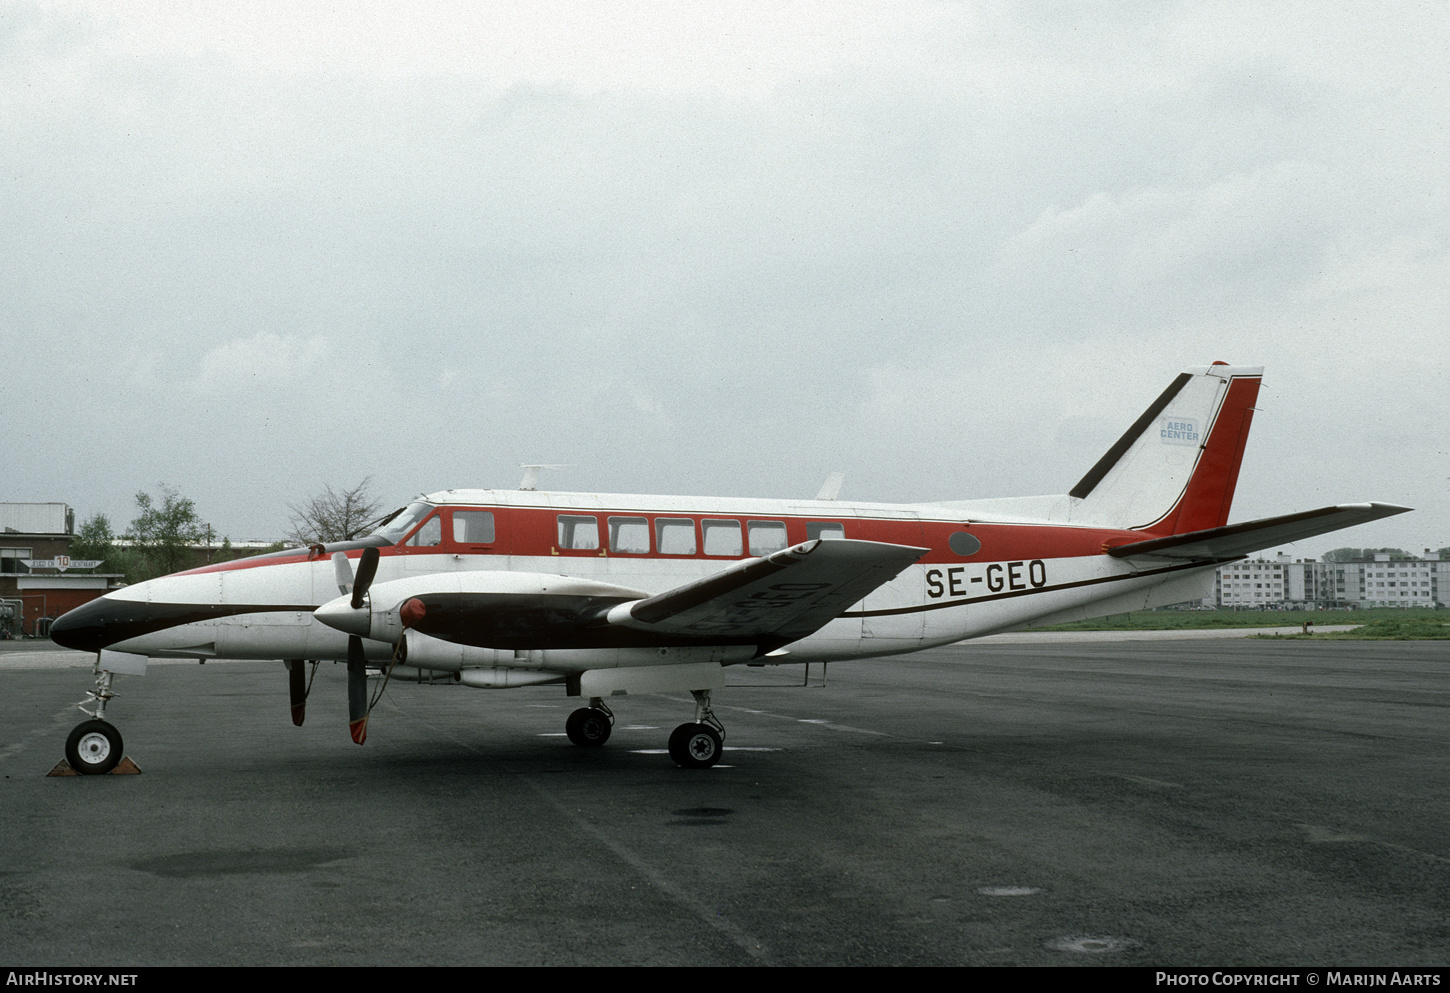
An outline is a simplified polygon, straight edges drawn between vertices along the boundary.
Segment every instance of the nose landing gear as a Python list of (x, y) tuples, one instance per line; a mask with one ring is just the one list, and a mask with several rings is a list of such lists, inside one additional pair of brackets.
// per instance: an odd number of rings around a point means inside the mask
[[(111, 688), (114, 673), (100, 667), (99, 660), (95, 669), (96, 679), (95, 689), (87, 692), (87, 700), (78, 705), (81, 710), (92, 718), (76, 726), (68, 736), (65, 746), (65, 759), (73, 773), (84, 775), (98, 775), (113, 772), (123, 761), (123, 740), (119, 731), (104, 719), (106, 705), (115, 695)], [(133, 764), (128, 762), (125, 771), (138, 771)], [(94, 702), (94, 709), (86, 709), (85, 702)], [(52, 775), (61, 773), (53, 771)]]

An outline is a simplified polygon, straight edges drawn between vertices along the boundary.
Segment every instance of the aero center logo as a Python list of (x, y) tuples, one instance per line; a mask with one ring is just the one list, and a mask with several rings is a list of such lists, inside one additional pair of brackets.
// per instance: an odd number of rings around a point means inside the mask
[(1197, 420), (1186, 418), (1165, 418), (1160, 421), (1160, 437), (1163, 443), (1181, 445), (1198, 445), (1201, 439)]

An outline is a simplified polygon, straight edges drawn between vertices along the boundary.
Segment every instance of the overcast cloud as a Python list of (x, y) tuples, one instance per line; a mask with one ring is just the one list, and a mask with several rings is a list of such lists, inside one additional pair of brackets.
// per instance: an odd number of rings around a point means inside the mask
[(137, 490), (172, 484), (233, 539), (282, 535), (290, 502), (370, 476), (387, 504), (448, 486), (516, 487), (522, 462), (574, 463), (544, 478), (555, 489), (808, 497), (830, 470), (847, 473), (843, 497), (897, 502), (1066, 491), (1181, 369), (1219, 359), (1268, 367), (1233, 515), (1236, 521), (1366, 498), (1414, 505), (1418, 513), (1301, 544), (1300, 556), (1340, 545), (1449, 545), (1450, 283), (1450, 15), (1443, 3), (452, 4), (84, 3), (0, 6), (0, 365), (8, 449), (0, 499), (62, 501), (125, 525)]

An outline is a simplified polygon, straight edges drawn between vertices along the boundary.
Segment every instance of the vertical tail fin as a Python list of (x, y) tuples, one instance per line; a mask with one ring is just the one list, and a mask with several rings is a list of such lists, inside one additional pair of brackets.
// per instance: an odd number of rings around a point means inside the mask
[(1223, 526), (1227, 521), (1261, 380), (1262, 368), (1235, 367), (1220, 363), (1182, 373), (1071, 491), (1071, 519), (1167, 535)]

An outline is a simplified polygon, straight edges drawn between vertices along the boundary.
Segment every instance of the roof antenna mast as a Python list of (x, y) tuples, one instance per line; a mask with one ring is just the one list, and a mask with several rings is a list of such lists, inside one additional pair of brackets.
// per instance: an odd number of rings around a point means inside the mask
[(844, 479), (844, 473), (834, 472), (829, 474), (822, 486), (815, 499), (825, 501), (833, 501), (837, 499)]
[(520, 464), (519, 468), (526, 470), (518, 487), (522, 491), (536, 491), (539, 478), (539, 471), (543, 469), (559, 469), (572, 468), (573, 464)]

